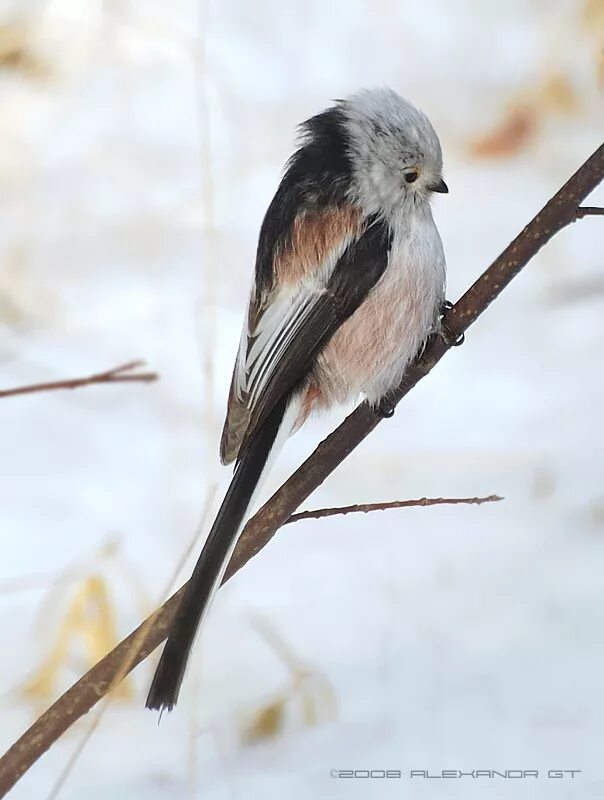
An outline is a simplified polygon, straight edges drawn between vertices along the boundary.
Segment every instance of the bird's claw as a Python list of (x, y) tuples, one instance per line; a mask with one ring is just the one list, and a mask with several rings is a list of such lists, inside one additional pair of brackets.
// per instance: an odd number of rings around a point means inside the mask
[(465, 341), (465, 333), (454, 335), (448, 328), (446, 324), (443, 320), (449, 310), (453, 308), (453, 303), (446, 300), (440, 304), (440, 321), (441, 321), (439, 333), (445, 344), (449, 347), (456, 347), (462, 345)]
[(383, 400), (379, 405), (376, 410), (377, 415), (382, 418), (387, 419), (393, 417), (395, 411), (395, 407), (392, 403)]
[(447, 325), (441, 324), (440, 335), (443, 340), (448, 347), (457, 347), (462, 345), (465, 341), (465, 332), (457, 335), (452, 334), (446, 326)]

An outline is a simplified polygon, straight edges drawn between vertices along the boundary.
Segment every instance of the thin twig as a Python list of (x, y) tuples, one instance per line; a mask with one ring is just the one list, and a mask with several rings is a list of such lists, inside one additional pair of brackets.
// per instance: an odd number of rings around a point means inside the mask
[(587, 216), (599, 216), (604, 215), (604, 207), (584, 206), (579, 206), (576, 211), (576, 218), (581, 219)]
[(449, 498), (429, 498), (425, 497), (414, 500), (403, 500), (379, 503), (357, 504), (342, 507), (326, 508), (305, 511), (294, 514), (285, 521), (284, 525), (304, 520), (321, 518), (354, 513), (364, 513), (412, 507), (421, 507), (441, 505), (455, 505), (459, 504), (480, 505), (485, 503), (501, 501), (503, 497), (496, 495), (492, 495), (484, 497)]
[[(0, 798), (4, 796), (48, 748), (78, 719), (92, 708), (108, 691), (117, 676), (124, 672), (125, 661), (132, 668), (145, 659), (166, 637), (184, 589), (183, 586), (152, 615), (153, 622), (145, 622), (92, 668), (51, 706), (12, 746), (0, 760)], [(540, 250), (548, 242), (561, 230), (576, 220), (580, 203), (604, 180), (604, 143), (591, 156), (468, 290), (446, 315), (446, 324), (452, 338), (463, 334)], [(309, 496), (382, 420), (367, 404), (362, 404), (326, 439), (246, 525), (223, 579), (228, 580), (265, 546), (284, 523)], [(435, 366), (451, 347), (441, 337), (433, 336), (421, 356), (410, 365), (398, 389), (392, 393), (391, 402), (395, 405)]]
[(134, 371), (146, 366), (145, 362), (141, 360), (135, 360), (103, 372), (97, 373), (84, 377), (45, 382), (0, 390), (0, 398), (12, 397), (20, 395), (58, 390), (69, 390), (95, 384), (136, 382), (142, 382), (146, 383), (158, 380), (158, 374), (150, 371), (140, 372)]

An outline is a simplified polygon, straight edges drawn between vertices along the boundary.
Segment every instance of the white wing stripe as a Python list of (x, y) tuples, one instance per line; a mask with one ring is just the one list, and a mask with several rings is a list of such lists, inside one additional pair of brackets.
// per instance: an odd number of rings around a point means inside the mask
[(317, 270), (303, 277), (295, 288), (291, 286), (283, 286), (275, 291), (266, 307), (260, 315), (255, 330), (249, 330), (246, 320), (244, 325), (235, 371), (234, 391), (238, 400), (246, 403), (250, 411), (269, 381), (275, 366), (305, 321), (316, 300), (322, 293), (338, 261), (348, 246), (357, 237), (347, 235), (330, 251), (318, 266)]
[[(302, 325), (307, 316), (308, 310), (312, 307), (317, 295), (302, 294), (298, 297), (296, 302), (289, 310), (287, 316), (279, 318), (279, 326), (271, 332), (271, 337), (269, 346), (259, 352), (250, 375), (250, 404), (255, 403), (259, 394), (269, 380), (274, 367)], [(249, 362), (252, 361), (251, 352)]]

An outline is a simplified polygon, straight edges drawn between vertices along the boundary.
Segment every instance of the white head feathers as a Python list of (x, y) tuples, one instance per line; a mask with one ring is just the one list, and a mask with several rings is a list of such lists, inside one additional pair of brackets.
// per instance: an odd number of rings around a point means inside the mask
[(381, 88), (362, 91), (338, 103), (346, 129), (352, 168), (353, 185), (350, 189), (356, 193), (362, 206), (372, 212), (393, 208), (407, 201), (416, 203), (428, 201), (433, 191), (446, 192), (447, 188), (442, 179), (442, 153), (439, 139), (427, 116), (391, 89)]

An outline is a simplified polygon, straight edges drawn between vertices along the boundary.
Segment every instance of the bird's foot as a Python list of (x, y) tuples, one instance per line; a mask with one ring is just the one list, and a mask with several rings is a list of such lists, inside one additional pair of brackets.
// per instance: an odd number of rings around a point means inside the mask
[(440, 336), (448, 347), (456, 347), (462, 345), (465, 340), (465, 334), (454, 335), (448, 328), (444, 319), (448, 311), (453, 307), (453, 303), (446, 300), (440, 304), (440, 325), (439, 334)]
[(376, 414), (380, 417), (386, 419), (392, 418), (395, 412), (395, 408), (394, 404), (390, 401), (384, 397), (379, 404), (376, 409)]

